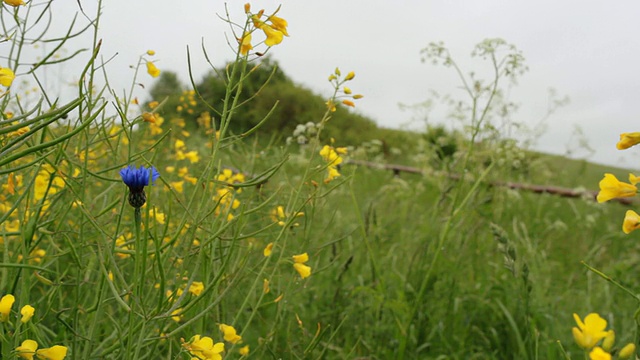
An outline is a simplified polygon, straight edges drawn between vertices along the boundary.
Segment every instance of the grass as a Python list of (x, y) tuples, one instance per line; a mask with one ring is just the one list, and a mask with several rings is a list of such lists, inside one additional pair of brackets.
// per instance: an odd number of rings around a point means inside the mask
[[(520, 53), (497, 38), (484, 42), (476, 49), (494, 64), (497, 78), (487, 86), (468, 89), (473, 107), (459, 108), (472, 124), (458, 137), (455, 152), (444, 156), (414, 135), (415, 147), (393, 155), (394, 161), (424, 169), (424, 175), (393, 173), (342, 162), (347, 157), (380, 161), (387, 149), (343, 148), (320, 140), (322, 129), (344, 97), (344, 84), (354, 76), (334, 70), (330, 82), (334, 92), (322, 117), (305, 145), (283, 144), (258, 128), (239, 135), (227, 131), (235, 115), (251, 103), (239, 103), (238, 97), (259, 56), (238, 45), (236, 65), (222, 72), (227, 85), (222, 111), (214, 116), (190, 114), (203, 120), (197, 129), (188, 131), (183, 118), (162, 118), (162, 103), (137, 105), (134, 83), (150, 81), (143, 72), (150, 55), (143, 54), (136, 65), (130, 93), (112, 99), (118, 92), (96, 77), (103, 70), (95, 63), (100, 46), (94, 35), (93, 54), (81, 71), (77, 99), (64, 106), (45, 106), (47, 90), (40, 88), (44, 100), (34, 104), (23, 103), (16, 87), (2, 93), (0, 184), (0, 220), (0, 353), (3, 358), (109, 359), (553, 359), (584, 358), (587, 354), (572, 340), (573, 314), (600, 313), (616, 331), (617, 345), (638, 341), (635, 294), (640, 285), (634, 271), (640, 248), (619, 229), (625, 206), (616, 203), (598, 204), (587, 198), (570, 199), (488, 185), (488, 181), (501, 180), (593, 189), (605, 172), (622, 170), (516, 149), (486, 129), (501, 80), (519, 72)], [(161, 173), (155, 184), (144, 187), (146, 199), (144, 207), (129, 205), (130, 192), (139, 197), (141, 189), (124, 184), (119, 172), (128, 165), (154, 167)], [(7, 5), (2, 9), (5, 27), (13, 30), (16, 47), (29, 36), (30, 15)], [(243, 26), (227, 19), (235, 32), (261, 34), (249, 11)], [(431, 55), (455, 67), (443, 48), (435, 47)], [(19, 52), (10, 52), (10, 66), (18, 72), (22, 65)], [(31, 319), (20, 313), (27, 304), (36, 309)], [(408, 138), (394, 130), (392, 143)]]

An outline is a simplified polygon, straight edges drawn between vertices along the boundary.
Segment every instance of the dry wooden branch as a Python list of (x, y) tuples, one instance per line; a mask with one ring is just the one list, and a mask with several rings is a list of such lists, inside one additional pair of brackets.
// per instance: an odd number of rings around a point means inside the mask
[[(528, 191), (535, 193), (546, 193), (563, 197), (576, 198), (585, 197), (593, 199), (595, 202), (598, 191), (580, 190), (573, 189), (554, 186), (549, 186), (509, 182), (491, 181), (487, 184), (494, 186), (507, 187), (511, 189)], [(348, 159), (344, 163), (391, 171), (398, 177), (401, 172), (424, 175), (424, 171), (418, 168), (408, 166), (391, 164), (384, 164), (360, 160)], [(612, 200), (625, 205), (631, 205), (635, 203), (632, 198), (617, 198)], [(452, 175), (451, 178), (459, 179), (460, 175)]]

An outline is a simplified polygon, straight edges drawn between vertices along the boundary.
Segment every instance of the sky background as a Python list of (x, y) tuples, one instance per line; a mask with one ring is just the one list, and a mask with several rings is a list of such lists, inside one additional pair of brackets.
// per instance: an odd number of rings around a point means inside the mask
[[(420, 113), (401, 110), (398, 104), (418, 104), (428, 99), (431, 91), (461, 97), (460, 83), (452, 69), (421, 62), (420, 50), (432, 42), (444, 42), (465, 72), (475, 71), (481, 74), (488, 64), (470, 56), (473, 47), (484, 39), (499, 37), (516, 46), (524, 54), (529, 70), (509, 92), (509, 100), (521, 105), (513, 119), (533, 127), (543, 118), (549, 105), (548, 88), (554, 88), (560, 97), (569, 96), (570, 103), (560, 108), (546, 121), (547, 131), (538, 139), (535, 149), (548, 153), (567, 154), (605, 164), (639, 168), (640, 151), (633, 149), (622, 152), (614, 148), (621, 132), (640, 131), (640, 74), (637, 69), (640, 56), (640, 3), (635, 1), (494, 1), (407, 1), (357, 0), (287, 1), (252, 1), (252, 10), (265, 8), (267, 13), (282, 5), (279, 15), (288, 20), (290, 36), (271, 50), (271, 56), (294, 81), (320, 94), (328, 95), (331, 89), (326, 79), (337, 65), (343, 72), (356, 71), (356, 77), (349, 87), (366, 97), (357, 101), (355, 110), (369, 117), (382, 126), (396, 128), (425, 129)], [(193, 71), (197, 82), (209, 69), (200, 50), (203, 43), (214, 64), (220, 65), (234, 57), (226, 42), (226, 35), (233, 40), (227, 24), (217, 17), (226, 13), (223, 1), (195, 0), (184, 2), (149, 0), (104, 0), (99, 36), (104, 40), (101, 53), (104, 59), (115, 57), (106, 65), (111, 84), (116, 89), (129, 88), (133, 73), (130, 68), (147, 49), (156, 50), (156, 65), (162, 70), (176, 71), (187, 84), (186, 47), (191, 47)], [(54, 2), (58, 10), (72, 17), (79, 9), (76, 1), (67, 0)], [(232, 19), (243, 21), (243, 1), (231, 1), (227, 3)], [(427, 121), (452, 126), (438, 110), (434, 110)], [(84, 9), (88, 14), (95, 14), (95, 5), (82, 1)], [(580, 150), (580, 140), (586, 141), (593, 151)], [(150, 87), (154, 81), (141, 76), (140, 80)], [(581, 130), (581, 136), (576, 136), (576, 126)], [(139, 98), (146, 99), (142, 90)]]

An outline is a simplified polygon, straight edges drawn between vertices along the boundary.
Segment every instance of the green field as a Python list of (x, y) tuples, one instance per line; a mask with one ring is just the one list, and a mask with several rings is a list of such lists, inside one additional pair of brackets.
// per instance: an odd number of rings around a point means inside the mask
[[(590, 359), (630, 358), (630, 352), (619, 352), (628, 343), (638, 344), (640, 279), (636, 275), (640, 244), (621, 230), (624, 215), (634, 205), (612, 201), (598, 205), (592, 196), (605, 172), (626, 180), (628, 171), (523, 149), (492, 126), (500, 100), (499, 79), (510, 78), (521, 71), (519, 53), (497, 38), (481, 43), (477, 49), (496, 65), (495, 81), (467, 88), (471, 105), (452, 109), (467, 124), (457, 131), (435, 126), (418, 134), (383, 128), (350, 110), (362, 92), (352, 71), (328, 70), (332, 96), (326, 99), (296, 85), (271, 61), (253, 52), (278, 45), (277, 32), (287, 31), (280, 18), (247, 11), (234, 62), (216, 69), (200, 83), (186, 84), (153, 64), (153, 51), (139, 56), (130, 90), (122, 95), (100, 79), (99, 42), (94, 36), (93, 55), (79, 72), (76, 98), (64, 101), (40, 86), (38, 101), (27, 101), (17, 79), (35, 81), (21, 61), (21, 50), (32, 29), (24, 24), (41, 21), (31, 3), (15, 7), (5, 0), (2, 17), (10, 44), (8, 68), (0, 67), (0, 185), (0, 358), (65, 359)], [(616, 334), (583, 329), (593, 343), (580, 347), (573, 338), (574, 312), (582, 319), (597, 312)], [(503, 187), (506, 182), (564, 188), (585, 194), (574, 198)], [(430, 55), (441, 61), (448, 59), (446, 51), (434, 46)], [(384, 170), (383, 164), (410, 167), (414, 172)], [(251, 50), (249, 34), (267, 36)], [(132, 91), (140, 83), (148, 84), (149, 92)], [(45, 60), (37, 66), (56, 67), (60, 62)], [(596, 344), (608, 351), (603, 356), (591, 351)], [(66, 37), (40, 39), (58, 43)]]

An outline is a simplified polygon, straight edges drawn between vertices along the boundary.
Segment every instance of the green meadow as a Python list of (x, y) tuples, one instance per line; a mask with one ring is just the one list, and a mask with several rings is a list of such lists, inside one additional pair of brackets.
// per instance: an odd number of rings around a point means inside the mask
[[(487, 39), (476, 46), (474, 60), (493, 71), (487, 79), (468, 78), (442, 44), (430, 44), (422, 53), (429, 62), (459, 74), (465, 101), (448, 103), (451, 126), (430, 125), (417, 132), (381, 128), (355, 110), (369, 89), (358, 87), (357, 69), (327, 68), (327, 95), (319, 95), (297, 84), (267, 54), (287, 44), (286, 11), (245, 6), (245, 18), (227, 20), (236, 60), (225, 64), (209, 57), (211, 72), (184, 79), (154, 62), (166, 55), (142, 48), (131, 69), (111, 69), (102, 62), (97, 23), (58, 35), (41, 26), (48, 16), (47, 2), (4, 0), (0, 12), (3, 28), (0, 103), (0, 359), (622, 359), (636, 359), (634, 344), (638, 344), (640, 279), (636, 275), (640, 245), (622, 230), (623, 218), (634, 202), (596, 202), (594, 193), (606, 172), (626, 180), (628, 171), (528, 150), (502, 133), (498, 125), (511, 117), (503, 89), (526, 71), (525, 58), (516, 47), (500, 39)], [(38, 72), (72, 62), (83, 62), (70, 77), (78, 79), (72, 97), (59, 95), (43, 86)], [(129, 89), (113, 89), (108, 81), (109, 71), (131, 71)], [(67, 50), (68, 58), (58, 56), (67, 39), (87, 35), (86, 51)], [(22, 59), (31, 47), (46, 43), (51, 51), (34, 64)], [(528, 191), (526, 185), (538, 185), (543, 192)]]

